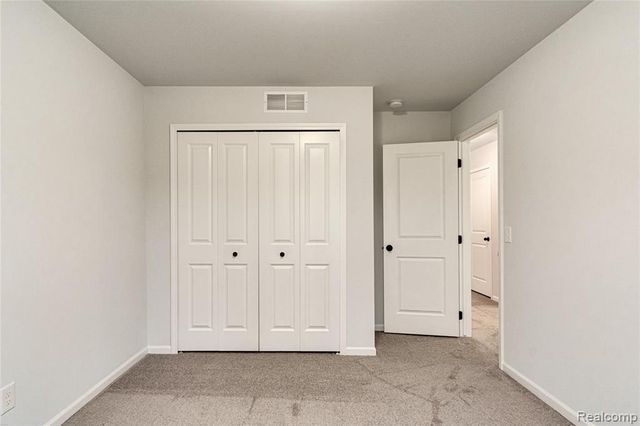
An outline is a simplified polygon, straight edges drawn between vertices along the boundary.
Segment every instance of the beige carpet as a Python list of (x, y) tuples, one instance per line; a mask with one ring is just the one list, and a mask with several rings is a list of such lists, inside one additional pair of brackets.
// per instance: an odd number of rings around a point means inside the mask
[(376, 333), (378, 357), (351, 357), (328, 354), (280, 353), (184, 353), (177, 355), (148, 355), (103, 393), (93, 400), (68, 421), (69, 425), (221, 424), (401, 424), (536, 425), (569, 424), (559, 415), (515, 382), (498, 370), (495, 352), (478, 340), (466, 338), (443, 338)]
[(484, 345), (491, 351), (495, 353), (497, 358), (499, 334), (498, 323), (499, 319), (498, 304), (490, 298), (472, 291), (472, 306), (473, 310), (472, 321), (472, 337)]

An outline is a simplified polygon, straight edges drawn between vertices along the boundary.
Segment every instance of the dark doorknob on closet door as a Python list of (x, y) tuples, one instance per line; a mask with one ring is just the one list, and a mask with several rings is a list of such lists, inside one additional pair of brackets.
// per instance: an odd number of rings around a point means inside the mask
[(385, 251), (391, 252), (393, 250), (393, 246), (391, 245), (386, 245), (385, 249), (387, 250)]
[(487, 236), (487, 237), (482, 238), (484, 239), (484, 241), (489, 242), (490, 241), (490, 237)]
[(234, 258), (238, 256), (238, 253), (234, 251), (232, 254), (232, 255)]
[(284, 256), (285, 258), (285, 252), (281, 252), (280, 251), (279, 256), (283, 258)]

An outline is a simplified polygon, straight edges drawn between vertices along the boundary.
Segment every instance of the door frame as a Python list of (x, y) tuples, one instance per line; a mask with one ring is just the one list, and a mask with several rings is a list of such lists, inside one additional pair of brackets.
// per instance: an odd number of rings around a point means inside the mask
[(504, 208), (503, 175), (503, 112), (500, 110), (471, 126), (458, 134), (456, 138), (460, 143), (460, 153), (462, 161), (462, 167), (460, 171), (460, 222), (463, 238), (461, 262), (461, 307), (465, 314), (462, 323), (462, 331), (461, 335), (471, 337), (472, 333), (471, 271), (471, 219), (470, 196), (470, 165), (471, 159), (470, 140), (492, 127), (496, 127), (498, 135), (497, 139), (498, 163), (497, 171), (498, 181), (498, 219), (499, 251), (500, 255), (499, 264), (500, 273), (499, 328), (499, 348), (498, 352), (499, 368), (503, 371), (504, 349), (504, 304), (506, 300), (504, 289), (505, 285), (504, 272)]
[(340, 310), (339, 327), (340, 353), (347, 351), (346, 334), (346, 230), (346, 123), (257, 123), (213, 124), (170, 124), (170, 131), (170, 274), (170, 354), (178, 354), (178, 226), (177, 203), (178, 189), (177, 166), (177, 141), (179, 132), (223, 132), (235, 131), (239, 132), (280, 131), (339, 131), (340, 135), (340, 235), (340, 265), (339, 302)]

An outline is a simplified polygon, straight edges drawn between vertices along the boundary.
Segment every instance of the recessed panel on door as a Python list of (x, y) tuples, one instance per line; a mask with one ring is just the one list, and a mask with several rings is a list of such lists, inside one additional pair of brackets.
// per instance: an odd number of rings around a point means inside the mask
[(264, 184), (271, 184), (271, 202), (263, 207), (270, 209), (269, 213), (273, 219), (272, 239), (274, 243), (296, 245), (298, 204), (298, 193), (297, 144), (289, 143), (276, 143), (270, 147), (270, 151), (266, 152), (269, 157), (269, 164), (264, 166), (271, 172), (270, 181)]
[(236, 265), (231, 264), (224, 267), (223, 293), (222, 296), (224, 317), (223, 328), (224, 331), (247, 331), (249, 323), (248, 318), (249, 311), (248, 300), (248, 267), (245, 263)]
[(264, 296), (273, 298), (273, 305), (271, 306), (271, 322), (267, 321), (267, 325), (269, 329), (274, 331), (279, 330), (290, 332), (296, 332), (297, 303), (297, 299), (298, 292), (296, 288), (298, 280), (296, 278), (296, 269), (294, 265), (286, 264), (271, 264), (271, 271), (272, 293)]
[(195, 143), (187, 145), (187, 166), (189, 169), (189, 177), (186, 176), (189, 193), (185, 194), (188, 198), (188, 216), (189, 221), (188, 225), (191, 243), (196, 243), (213, 244), (212, 239), (215, 225), (214, 221), (215, 217), (212, 210), (214, 205), (213, 200), (215, 180), (213, 174), (215, 170), (213, 163), (214, 159), (213, 146), (209, 144)]
[(398, 312), (414, 315), (445, 315), (445, 304), (446, 284), (445, 273), (446, 259), (442, 258), (416, 257), (397, 257), (398, 267), (399, 301)]
[(303, 282), (305, 283), (305, 287), (303, 304), (304, 316), (304, 322), (303, 326), (306, 331), (329, 331), (331, 319), (329, 310), (331, 302), (330, 297), (331, 290), (330, 273), (330, 265), (308, 265), (305, 266)]
[(445, 200), (444, 196), (444, 155), (439, 153), (431, 154), (412, 154), (398, 155), (397, 160), (398, 182), (397, 186), (398, 198), (398, 233), (401, 238), (443, 238), (445, 230), (444, 217)]
[(214, 317), (215, 312), (214, 303), (215, 300), (214, 295), (215, 286), (214, 271), (213, 265), (209, 264), (189, 264), (188, 287), (188, 302), (187, 313), (188, 321), (187, 325), (190, 330), (212, 331), (214, 324)]
[(330, 194), (330, 187), (329, 183), (331, 171), (330, 168), (330, 146), (325, 143), (308, 143), (303, 144), (304, 186), (304, 211), (307, 214), (304, 220), (306, 243), (329, 244), (328, 232), (330, 221), (330, 202), (329, 198)]
[(383, 159), (384, 246), (385, 251), (384, 268), (385, 332), (458, 336), (460, 328), (459, 322), (458, 219), (458, 147), (456, 142), (425, 143), (385, 145)]
[(247, 234), (249, 210), (249, 197), (255, 195), (249, 193), (250, 189), (248, 179), (248, 148), (246, 144), (241, 142), (229, 143), (227, 135), (221, 142), (222, 155), (220, 160), (224, 161), (223, 170), (224, 175), (222, 180), (223, 184), (221, 193), (224, 197), (224, 222), (223, 230), (226, 243), (247, 243)]

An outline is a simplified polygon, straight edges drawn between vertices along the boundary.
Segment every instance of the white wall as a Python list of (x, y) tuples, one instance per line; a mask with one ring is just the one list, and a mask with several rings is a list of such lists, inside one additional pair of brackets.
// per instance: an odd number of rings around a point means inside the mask
[(398, 115), (391, 112), (374, 112), (374, 205), (375, 227), (374, 245), (375, 255), (375, 321), (377, 328), (381, 328), (384, 323), (384, 301), (383, 252), (381, 248), (384, 244), (383, 235), (382, 152), (382, 145), (387, 144), (415, 142), (426, 142), (451, 140), (451, 112), (435, 112), (413, 111)]
[(513, 226), (513, 243), (505, 246), (504, 305), (504, 362), (537, 385), (570, 410), (621, 412), (638, 412), (640, 399), (639, 344), (639, 173), (639, 4), (634, 2), (596, 2), (589, 5), (564, 25), (453, 110), (452, 129), (457, 134), (498, 110), (504, 111), (504, 204), (505, 224)]
[(143, 100), (142, 86), (107, 57), (46, 5), (40, 2), (2, 2), (2, 255), (2, 384), (16, 381), (17, 406), (2, 417), (2, 424), (42, 424), (73, 402), (119, 365), (146, 346), (144, 245)]
[(147, 277), (149, 345), (154, 346), (168, 346), (170, 342), (170, 164), (170, 124), (201, 123), (282, 123), (287, 122), (330, 123), (346, 123), (347, 189), (347, 347), (374, 347), (373, 199), (373, 148), (372, 87), (338, 87), (288, 88), (292, 90), (306, 90), (309, 95), (309, 113), (265, 113), (263, 103), (264, 87), (146, 87), (145, 92), (145, 128), (147, 180), (146, 184), (147, 210), (146, 224), (147, 240)]
[(499, 249), (500, 245), (499, 218), (499, 202), (498, 197), (499, 193), (498, 180), (498, 163), (497, 130), (490, 131), (493, 141), (485, 142), (476, 145), (475, 141), (471, 141), (470, 163), (470, 171), (489, 168), (491, 180), (491, 199), (490, 203), (491, 213), (491, 270), (492, 284), (490, 297), (495, 300), (499, 300), (500, 284), (500, 272)]

